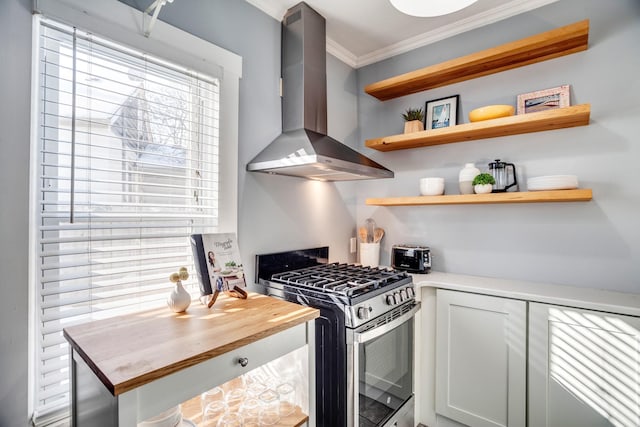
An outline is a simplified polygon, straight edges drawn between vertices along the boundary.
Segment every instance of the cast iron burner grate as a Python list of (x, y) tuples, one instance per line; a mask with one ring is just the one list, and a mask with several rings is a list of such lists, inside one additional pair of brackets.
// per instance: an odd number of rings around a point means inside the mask
[(350, 297), (363, 294), (395, 283), (408, 277), (408, 273), (389, 269), (375, 268), (349, 264), (331, 263), (333, 264), (325, 264), (274, 274), (271, 280), (285, 284), (306, 287), (326, 293), (334, 293)]

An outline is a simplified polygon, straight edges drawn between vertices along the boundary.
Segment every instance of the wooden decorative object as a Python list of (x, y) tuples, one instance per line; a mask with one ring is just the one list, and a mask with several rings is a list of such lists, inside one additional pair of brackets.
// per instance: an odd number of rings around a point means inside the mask
[(405, 122), (404, 129), (404, 134), (419, 132), (424, 130), (424, 125), (422, 121), (418, 120), (411, 120), (413, 121), (409, 121)]

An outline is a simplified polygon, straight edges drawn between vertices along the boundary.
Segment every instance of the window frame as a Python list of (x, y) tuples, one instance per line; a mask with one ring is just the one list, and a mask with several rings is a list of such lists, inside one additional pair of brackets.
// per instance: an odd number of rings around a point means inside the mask
[(38, 262), (37, 258), (38, 232), (38, 169), (33, 166), (38, 164), (38, 139), (39, 135), (38, 102), (33, 97), (37, 95), (40, 75), (38, 56), (40, 20), (43, 16), (98, 35), (113, 42), (127, 46), (219, 79), (220, 85), (219, 103), (220, 107), (219, 148), (219, 187), (228, 190), (219, 192), (219, 228), (221, 232), (237, 232), (238, 214), (238, 136), (239, 80), (242, 76), (242, 57), (160, 21), (156, 22), (149, 37), (143, 36), (145, 14), (116, 0), (102, 0), (98, 2), (88, 2), (81, 0), (34, 0), (34, 15), (32, 27), (32, 71), (31, 93), (32, 99), (31, 118), (29, 248), (29, 344), (28, 405), (29, 417), (33, 416), (36, 404), (35, 364), (39, 362), (37, 339), (35, 335), (38, 319), (37, 287)]

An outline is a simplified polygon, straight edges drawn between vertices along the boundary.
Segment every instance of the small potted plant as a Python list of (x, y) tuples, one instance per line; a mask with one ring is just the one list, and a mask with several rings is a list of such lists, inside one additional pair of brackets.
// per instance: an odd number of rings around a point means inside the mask
[(404, 133), (411, 133), (425, 130), (423, 122), (424, 116), (424, 112), (422, 108), (418, 108), (414, 109), (411, 108), (406, 110), (407, 111), (401, 115), (405, 119)]
[(481, 173), (474, 178), (472, 183), (474, 190), (475, 194), (483, 194), (492, 192), (492, 187), (495, 183), (495, 179), (491, 174), (487, 173)]

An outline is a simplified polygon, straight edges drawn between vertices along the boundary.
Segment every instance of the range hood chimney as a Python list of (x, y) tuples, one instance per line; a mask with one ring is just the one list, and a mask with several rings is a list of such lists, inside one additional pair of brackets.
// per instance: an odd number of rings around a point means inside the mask
[(282, 23), (282, 134), (273, 141), (247, 165), (247, 170), (251, 171), (293, 176), (325, 181), (356, 180), (378, 178), (390, 178), (394, 176), (393, 172), (327, 135), (326, 42), (325, 19), (305, 3), (301, 2), (287, 11)]

